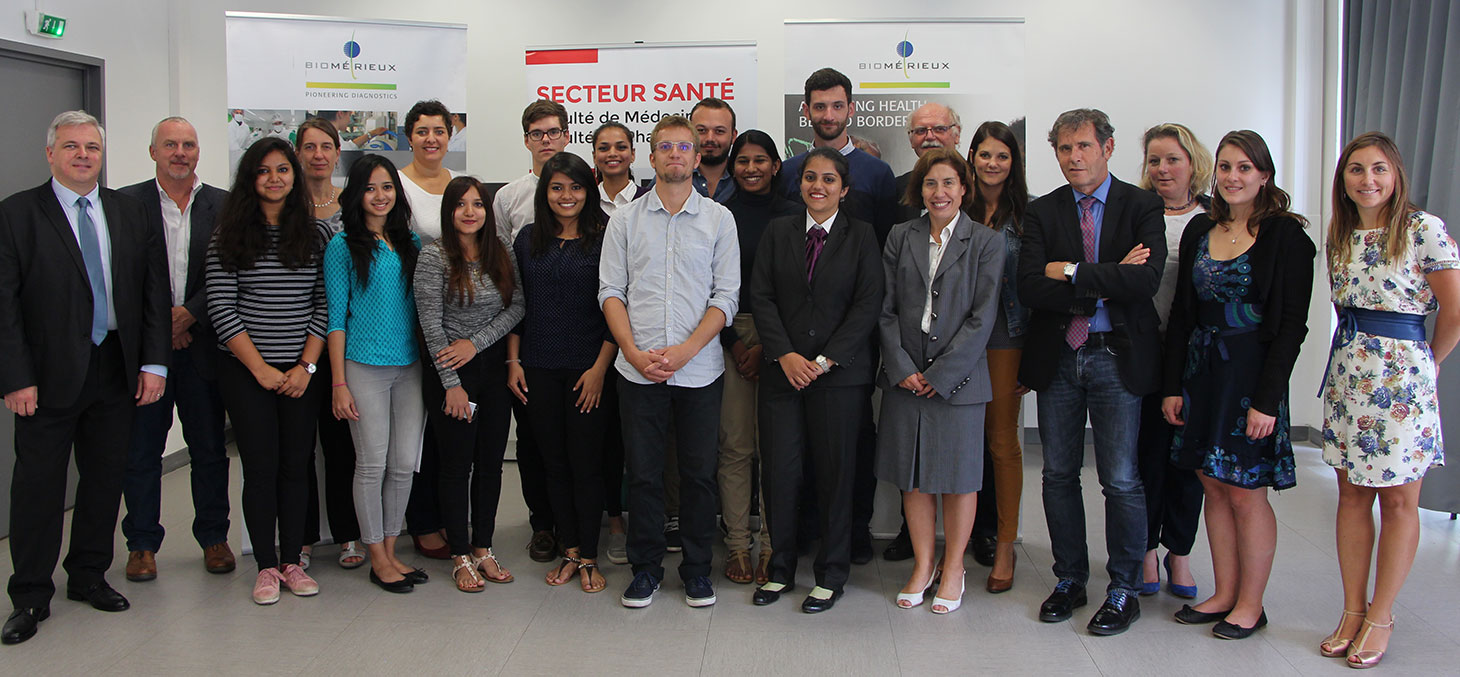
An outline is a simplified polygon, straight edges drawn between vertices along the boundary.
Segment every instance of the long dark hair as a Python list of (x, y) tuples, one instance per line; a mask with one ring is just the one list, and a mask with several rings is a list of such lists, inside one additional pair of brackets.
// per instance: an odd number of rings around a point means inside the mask
[[(1254, 235), (1261, 222), (1272, 216), (1289, 216), (1306, 227), (1306, 219), (1290, 210), (1291, 197), (1276, 185), (1275, 166), (1265, 140), (1256, 132), (1251, 130), (1236, 130), (1226, 134), (1218, 145), (1215, 156), (1219, 157), (1223, 147), (1232, 146), (1244, 154), (1252, 163), (1255, 169), (1268, 175), (1268, 181), (1261, 186), (1254, 200), (1252, 211), (1247, 221), (1247, 230)], [(1211, 216), (1213, 223), (1229, 223), (1232, 219), (1231, 207), (1224, 198), (1222, 191), (1213, 189)]]
[(480, 273), (492, 280), (500, 295), (504, 306), (509, 305), (514, 289), (511, 254), (508, 247), (498, 236), (494, 215), (483, 184), (472, 176), (459, 176), (451, 180), (445, 188), (441, 204), (441, 217), (442, 235), (438, 242), (444, 254), (448, 292), (456, 296), (460, 305), (469, 305), (474, 302), (474, 285), (454, 217), (457, 206), (468, 191), (474, 189), (482, 203), (483, 223), (472, 237), (476, 242), (479, 259), (482, 264)]
[(369, 286), (371, 265), (377, 251), (376, 236), (368, 229), (363, 201), (366, 188), (376, 168), (385, 168), (394, 187), (396, 198), (391, 210), (386, 214), (383, 235), (400, 258), (402, 275), (408, 292), (412, 288), (413, 276), (419, 252), (412, 241), (410, 206), (402, 189), (401, 179), (394, 165), (386, 158), (377, 154), (365, 154), (351, 165), (346, 184), (339, 197), (342, 212), (343, 234), (350, 253), (354, 274), (362, 290)]
[(563, 230), (549, 204), (548, 189), (551, 181), (555, 175), (562, 174), (585, 189), (585, 201), (578, 219), (579, 244), (590, 250), (599, 246), (608, 218), (601, 205), (599, 192), (593, 171), (583, 159), (572, 153), (558, 153), (545, 162), (540, 175), (534, 201), (535, 211), (533, 228), (531, 236), (531, 255), (535, 258), (541, 256), (555, 245), (555, 239)]
[[(252, 144), (242, 156), (230, 191), (221, 211), (215, 237), (221, 266), (228, 272), (252, 269), (260, 257), (273, 252), (287, 268), (298, 269), (314, 264), (322, 248), (312, 222), (302, 169), (296, 155), (286, 140), (276, 137), (265, 137)], [(264, 226), (264, 216), (257, 194), (257, 176), (265, 157), (275, 151), (282, 153), (290, 164), (292, 175), (292, 187), (278, 216), (280, 238), (276, 251), (271, 252)]]
[(777, 154), (778, 147), (768, 134), (758, 129), (752, 129), (738, 134), (731, 147), (728, 157), (728, 161), (733, 173), (733, 167), (736, 157), (740, 155), (746, 145), (756, 145), (766, 152), (769, 157), (777, 163), (777, 171), (768, 181), (772, 193), (778, 190), (781, 185), (781, 161)]
[[(975, 165), (978, 146), (985, 140), (991, 138), (1004, 144), (1009, 148), (1011, 159), (1009, 173), (1000, 191), (999, 202), (987, 226), (996, 229), (1007, 218), (1012, 216), (1016, 235), (1022, 235), (1022, 226), (1028, 201), (1028, 193), (1023, 156), (1023, 150), (1018, 139), (1008, 125), (999, 121), (986, 121), (975, 130), (968, 153), (968, 161), (971, 166)], [(980, 219), (987, 210), (987, 205), (981, 191), (977, 187), (977, 170), (974, 174), (975, 184), (969, 187), (974, 195), (969, 214)]]

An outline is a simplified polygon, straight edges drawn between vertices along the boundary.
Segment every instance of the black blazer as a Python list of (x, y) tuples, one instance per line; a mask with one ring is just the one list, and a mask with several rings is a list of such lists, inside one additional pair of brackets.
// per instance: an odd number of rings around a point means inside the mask
[[(1117, 353), (1117, 366), (1126, 389), (1142, 395), (1157, 391), (1161, 377), (1159, 319), (1152, 301), (1160, 280), (1167, 252), (1162, 200), (1153, 192), (1143, 190), (1112, 177), (1102, 223), (1097, 262), (1084, 262), (1083, 241), (1072, 187), (1066, 184), (1032, 202), (1027, 210), (1019, 260), (1018, 285), (1020, 301), (1032, 311), (1018, 381), (1035, 390), (1045, 389), (1054, 377), (1060, 351), (1065, 349), (1065, 334), (1073, 315), (1093, 316), (1097, 300), (1102, 298), (1113, 328), (1108, 342)], [(1045, 264), (1056, 261), (1081, 262), (1075, 283), (1045, 277)], [(1145, 265), (1118, 264), (1138, 242), (1151, 250)]]
[[(212, 378), (214, 362), (217, 354), (217, 341), (208, 314), (204, 274), (207, 249), (218, 219), (218, 215), (227, 196), (227, 191), (204, 183), (193, 199), (190, 215), (187, 271), (183, 305), (196, 320), (190, 331), (193, 340), (189, 347), (194, 363), (205, 377)], [(117, 192), (141, 202), (150, 225), (163, 234), (164, 261), (167, 261), (165, 230), (161, 210), (161, 200), (155, 178), (121, 188)], [(170, 263), (165, 268), (170, 283)]]
[[(1279, 403), (1287, 393), (1290, 377), (1307, 331), (1306, 323), (1311, 296), (1316, 248), (1298, 220), (1285, 214), (1264, 219), (1260, 224), (1257, 238), (1247, 252), (1257, 286), (1251, 302), (1262, 305), (1262, 323), (1259, 329), (1260, 340), (1270, 345), (1263, 365), (1246, 365), (1240, 368), (1260, 368), (1260, 378), (1251, 406), (1268, 415), (1277, 416)], [(1201, 238), (1216, 225), (1208, 214), (1202, 214), (1192, 218), (1181, 238), (1178, 279), (1166, 335), (1163, 395), (1180, 396), (1190, 334), (1195, 325), (1197, 301), (1192, 272)]]
[(872, 384), (877, 361), (872, 338), (883, 296), (883, 274), (875, 232), (869, 224), (837, 213), (809, 283), (806, 274), (806, 213), (770, 220), (758, 246), (749, 288), (749, 304), (762, 345), (765, 364), (760, 376), (762, 387), (792, 388), (774, 359), (793, 351), (810, 360), (822, 354), (837, 364), (830, 372), (814, 380), (810, 388)]
[[(7, 393), (37, 385), (40, 407), (69, 407), (79, 398), (86, 377), (92, 348), (90, 341), (92, 306), (91, 289), (79, 245), (49, 180), (40, 186), (14, 194), (0, 203), (0, 357), (0, 392)], [(170, 317), (163, 234), (146, 219), (141, 203), (104, 187), (99, 192), (110, 236), (112, 293), (129, 394), (136, 391), (138, 372), (143, 364), (169, 365), (171, 356)]]

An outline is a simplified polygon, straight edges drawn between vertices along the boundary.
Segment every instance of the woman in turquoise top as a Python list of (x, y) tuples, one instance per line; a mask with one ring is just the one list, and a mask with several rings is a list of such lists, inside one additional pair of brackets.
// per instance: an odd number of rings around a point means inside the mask
[(401, 563), (394, 554), (421, 446), (425, 417), (414, 319), (415, 309), (411, 286), (421, 240), (410, 230), (410, 205), (399, 198), (400, 176), (383, 156), (368, 154), (353, 163), (341, 198), (343, 229), (326, 247), (323, 268), (330, 315), (328, 339), (332, 373), (332, 400), (335, 417), (349, 421), (356, 448), (354, 499), (363, 542), (369, 550), (372, 582), (391, 592), (407, 592), (426, 579), (426, 573)]

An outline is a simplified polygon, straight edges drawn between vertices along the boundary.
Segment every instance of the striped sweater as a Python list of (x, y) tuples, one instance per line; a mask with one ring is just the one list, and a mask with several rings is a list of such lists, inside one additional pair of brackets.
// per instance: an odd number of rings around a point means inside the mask
[(331, 234), (323, 222), (313, 222), (318, 240), (314, 264), (294, 270), (283, 265), (277, 254), (280, 230), (277, 226), (259, 226), (267, 229), (268, 241), (264, 252), (251, 269), (228, 272), (222, 267), (215, 237), (208, 250), (205, 275), (209, 317), (217, 333), (220, 349), (231, 353), (226, 344), (244, 331), (265, 361), (274, 364), (291, 364), (301, 356), (307, 336), (325, 337), (329, 312), (318, 257)]

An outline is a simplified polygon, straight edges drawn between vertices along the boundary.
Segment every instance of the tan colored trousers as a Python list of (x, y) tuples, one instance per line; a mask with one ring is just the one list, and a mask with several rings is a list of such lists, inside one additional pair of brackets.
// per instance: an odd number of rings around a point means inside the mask
[(997, 540), (1002, 543), (1013, 543), (1017, 537), (1022, 485), (1022, 451), (1020, 441), (1021, 426), (1020, 415), (1022, 397), (1015, 394), (1022, 349), (989, 349), (987, 355), (993, 398), (986, 406), (986, 425), (987, 453), (991, 454), (994, 475), (996, 506), (998, 515)]
[[(725, 350), (725, 369), (719, 437), (718, 482), (722, 516), (727, 528), (726, 546), (729, 551), (749, 550), (751, 544), (749, 523), (752, 494), (754, 461), (759, 460), (757, 402), (757, 382), (744, 379), (737, 371), (735, 358), (729, 350)], [(731, 325), (747, 348), (760, 344), (751, 315), (747, 313), (737, 313)], [(756, 497), (760, 502), (762, 516), (760, 538), (763, 547), (769, 547), (769, 537), (763, 499)]]

